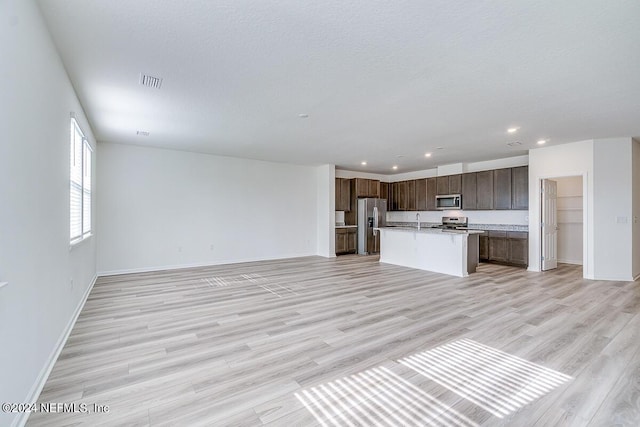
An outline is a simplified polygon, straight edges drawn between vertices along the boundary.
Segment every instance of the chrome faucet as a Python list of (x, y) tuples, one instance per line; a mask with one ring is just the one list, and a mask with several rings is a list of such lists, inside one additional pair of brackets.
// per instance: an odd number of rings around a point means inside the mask
[(420, 230), (420, 214), (418, 213), (416, 213), (417, 229)]

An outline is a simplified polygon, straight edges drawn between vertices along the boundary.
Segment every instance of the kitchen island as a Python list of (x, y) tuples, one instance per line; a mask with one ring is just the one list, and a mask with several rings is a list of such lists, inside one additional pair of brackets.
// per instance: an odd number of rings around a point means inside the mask
[(446, 230), (435, 228), (399, 227), (382, 227), (377, 229), (380, 234), (380, 262), (392, 264), (462, 277), (466, 277), (471, 273), (475, 272), (479, 257), (479, 235), (484, 232), (480, 230)]

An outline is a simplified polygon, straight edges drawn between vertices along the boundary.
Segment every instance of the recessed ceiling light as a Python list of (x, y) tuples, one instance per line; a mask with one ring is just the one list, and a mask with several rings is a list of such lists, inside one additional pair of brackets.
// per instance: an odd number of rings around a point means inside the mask
[(432, 156), (432, 153), (427, 153), (426, 152), (425, 157), (427, 157), (427, 158)]
[(151, 134), (147, 131), (143, 131), (139, 130), (136, 133), (137, 135), (142, 136), (148, 136)]
[(395, 164), (392, 168), (393, 170), (397, 170), (398, 168), (397, 164), (396, 166)]
[(517, 127), (510, 127), (512, 128), (508, 128), (507, 131), (509, 133), (514, 133), (518, 131), (520, 129)]
[(309, 116), (309, 115), (305, 113), (298, 114), (298, 117), (301, 118), (308, 118)]
[(367, 164), (367, 162), (366, 161), (362, 161), (361, 164), (362, 166), (366, 166)]
[(541, 139), (543, 140), (539, 140), (538, 139), (537, 144), (542, 145), (546, 143), (548, 141)]

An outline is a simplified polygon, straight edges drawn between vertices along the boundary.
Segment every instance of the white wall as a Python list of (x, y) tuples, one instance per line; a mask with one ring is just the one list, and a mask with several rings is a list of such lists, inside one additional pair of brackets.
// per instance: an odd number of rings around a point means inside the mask
[[(95, 278), (95, 236), (70, 250), (69, 239), (69, 181), (70, 113), (75, 112), (84, 132), (93, 145), (94, 138), (35, 3), (28, 1), (0, 2), (0, 72), (3, 80), (0, 89), (0, 282), (9, 281), (0, 292), (0, 402), (30, 402), (37, 397), (87, 291)], [(0, 412), (0, 425), (20, 424), (25, 419), (18, 415)]]
[(540, 271), (540, 184), (542, 179), (582, 175), (583, 185), (583, 200), (586, 208), (583, 212), (583, 221), (585, 225), (583, 229), (583, 273), (585, 278), (594, 278), (593, 268), (594, 264), (593, 253), (594, 236), (593, 209), (593, 140), (578, 142), (529, 150), (529, 271)]
[(633, 217), (633, 248), (632, 252), (633, 264), (633, 275), (634, 279), (638, 279), (640, 276), (640, 141), (634, 140), (632, 145), (633, 165)]
[(469, 172), (473, 172), (489, 170), (512, 167), (525, 166), (528, 164), (528, 155), (524, 155), (486, 161), (469, 163), (460, 163), (438, 166), (440, 167), (417, 171), (392, 174), (381, 174), (367, 173), (363, 171), (339, 170), (335, 171), (336, 177), (341, 178), (362, 178), (375, 179), (384, 182), (397, 182), (401, 181), (425, 178)]
[(169, 150), (103, 143), (98, 143), (98, 224), (101, 234), (98, 243), (98, 269), (101, 274), (237, 262), (312, 255), (317, 254), (318, 219), (317, 210), (318, 168), (257, 161)]
[(339, 169), (335, 169), (335, 178), (364, 178), (371, 179), (380, 180), (384, 182), (388, 182), (388, 175), (377, 174), (358, 171), (345, 170)]
[(632, 138), (617, 138), (615, 139), (603, 139), (594, 141), (594, 213), (593, 218), (595, 226), (594, 243), (594, 276), (599, 279), (614, 280), (632, 280), (632, 224), (633, 220), (632, 205)]
[(582, 193), (583, 189), (582, 176), (573, 176), (575, 177), (553, 178), (557, 183), (557, 194), (558, 198), (557, 202), (558, 224), (557, 246), (558, 250), (558, 262), (582, 265), (583, 251), (583, 198)]
[(530, 210), (529, 233), (529, 270), (540, 271), (540, 210), (540, 179), (581, 175), (583, 180), (583, 270), (585, 278), (601, 280), (632, 280), (634, 267), (633, 254), (632, 230), (633, 214), (632, 204), (633, 188), (633, 142), (631, 138), (614, 138), (585, 141), (530, 150), (529, 156)]
[(465, 172), (473, 172), (504, 168), (513, 167), (525, 166), (529, 164), (529, 158), (527, 154), (522, 156), (518, 156), (506, 158), (480, 162), (470, 163), (465, 166)]
[(335, 165), (324, 165), (317, 168), (317, 215), (318, 219), (317, 228), (317, 254), (326, 257), (335, 257), (335, 225), (336, 221), (335, 208)]

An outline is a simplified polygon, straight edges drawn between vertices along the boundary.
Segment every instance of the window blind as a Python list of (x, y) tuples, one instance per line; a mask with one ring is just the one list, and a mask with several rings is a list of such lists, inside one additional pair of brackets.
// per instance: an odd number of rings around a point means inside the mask
[(70, 238), (71, 242), (80, 240), (91, 232), (91, 162), (92, 153), (91, 148), (88, 142), (85, 138), (76, 120), (72, 117), (71, 121), (70, 174)]

